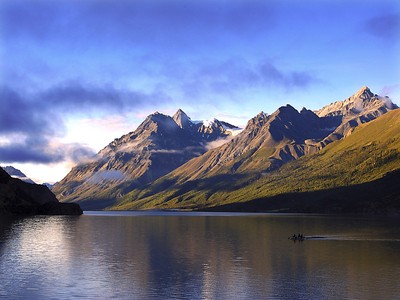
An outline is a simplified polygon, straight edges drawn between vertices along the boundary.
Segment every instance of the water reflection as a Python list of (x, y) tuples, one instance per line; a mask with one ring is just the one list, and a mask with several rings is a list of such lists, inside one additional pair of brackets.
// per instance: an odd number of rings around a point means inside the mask
[[(117, 215), (109, 216), (100, 214), (77, 217), (35, 217), (9, 222), (0, 228), (0, 283), (0, 297), (49, 298), (63, 298), (78, 297), (159, 299), (164, 298), (191, 299), (228, 299), (293, 298), (305, 299), (338, 298), (395, 298), (400, 288), (400, 259), (398, 255), (400, 248), (400, 228), (397, 221), (338, 218), (293, 216), (245, 215), (239, 217), (184, 214), (162, 215)], [(293, 233), (328, 236), (323, 240), (293, 243), (286, 238)]]

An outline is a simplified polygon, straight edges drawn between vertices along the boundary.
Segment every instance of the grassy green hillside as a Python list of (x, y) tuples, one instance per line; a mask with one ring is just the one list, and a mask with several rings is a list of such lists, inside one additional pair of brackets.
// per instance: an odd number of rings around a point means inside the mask
[[(161, 178), (145, 189), (136, 189), (123, 198), (113, 209), (175, 208), (184, 208), (203, 209), (236, 203), (253, 203), (253, 210), (258, 210), (253, 201), (258, 201), (260, 208), (269, 210), (267, 202), (276, 199), (277, 195), (285, 195), (293, 201), (307, 194), (311, 198), (311, 194), (317, 192), (319, 199), (325, 194), (334, 202), (339, 196), (335, 198), (335, 193), (344, 197), (360, 198), (361, 193), (359, 188), (368, 183), (368, 189), (373, 190), (374, 183), (381, 185), (382, 193), (386, 190), (382, 181), (389, 180), (395, 182), (394, 175), (400, 168), (400, 110), (397, 109), (382, 116), (375, 120), (360, 126), (347, 138), (333, 143), (314, 155), (308, 155), (286, 164), (278, 170), (266, 174), (258, 173), (251, 173), (236, 175), (225, 174), (204, 179), (184, 182), (177, 185), (179, 178), (170, 174)], [(390, 198), (400, 197), (400, 184), (394, 184), (398, 191), (392, 189)], [(284, 206), (274, 205), (275, 210), (285, 209), (291, 211), (286, 202)], [(341, 188), (348, 190), (342, 194)], [(225, 206), (227, 210), (233, 206)], [(392, 175), (384, 177), (385, 173)], [(334, 203), (323, 203), (327, 205)], [(351, 187), (355, 188), (353, 192)]]

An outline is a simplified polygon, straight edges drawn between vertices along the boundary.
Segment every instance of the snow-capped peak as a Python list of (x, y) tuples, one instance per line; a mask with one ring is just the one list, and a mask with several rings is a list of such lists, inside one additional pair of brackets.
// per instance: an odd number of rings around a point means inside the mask
[(220, 122), (215, 118), (213, 118), (209, 120), (205, 120), (202, 122), (205, 127), (213, 127), (214, 124), (214, 126), (217, 125), (217, 126), (220, 125)]

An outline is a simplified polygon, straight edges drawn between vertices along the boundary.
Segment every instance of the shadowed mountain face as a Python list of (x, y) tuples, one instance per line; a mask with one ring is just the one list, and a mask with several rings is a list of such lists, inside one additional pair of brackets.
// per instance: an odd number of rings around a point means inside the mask
[(73, 168), (65, 178), (54, 186), (53, 190), (61, 201), (80, 201), (85, 208), (95, 208), (104, 207), (115, 201), (119, 197), (134, 188), (150, 182), (166, 174), (194, 157), (198, 156), (205, 152), (207, 144), (220, 138), (225, 138), (231, 135), (229, 128), (238, 128), (232, 125), (223, 126), (219, 120), (206, 124), (193, 122), (181, 109), (172, 117), (157, 113), (148, 116), (140, 126), (134, 131), (116, 139), (98, 153), (92, 161)]

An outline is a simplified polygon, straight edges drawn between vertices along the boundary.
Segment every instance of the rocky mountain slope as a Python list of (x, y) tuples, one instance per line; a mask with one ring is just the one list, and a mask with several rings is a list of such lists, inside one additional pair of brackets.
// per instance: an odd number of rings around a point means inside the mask
[(400, 140), (400, 110), (396, 109), (370, 122), (361, 125), (349, 136), (333, 143), (318, 152), (290, 162), (278, 169), (246, 182), (247, 179), (237, 175), (219, 176), (198, 179), (178, 184), (169, 185), (174, 179), (161, 178), (146, 189), (134, 191), (113, 209), (178, 208), (207, 209), (229, 211), (254, 211), (340, 213), (400, 214)]
[(60, 200), (64, 202), (80, 202), (85, 209), (95, 208), (101, 208), (111, 204), (117, 199), (134, 188), (153, 181), (175, 169), (191, 159), (204, 153), (207, 149), (207, 145), (211, 142), (229, 137), (237, 127), (217, 120), (210, 122), (193, 122), (180, 108), (173, 117), (168, 116), (157, 112), (148, 116), (136, 130), (116, 139), (99, 152), (91, 162), (75, 166), (64, 179), (55, 185), (52, 189)]
[(382, 97), (371, 92), (369, 88), (365, 86), (360, 89), (357, 93), (343, 101), (338, 101), (324, 107), (316, 112), (319, 117), (326, 120), (332, 120), (333, 124), (334, 125), (338, 124), (334, 131), (327, 136), (321, 143), (324, 146), (331, 142), (342, 138), (350, 134), (354, 128), (361, 124), (372, 120), (391, 110), (398, 108), (388, 97)]
[[(134, 190), (120, 202), (129, 207), (128, 202), (132, 202), (131, 206), (138, 208), (143, 206), (148, 207), (156, 206), (163, 202), (174, 203), (178, 208), (191, 202), (185, 200), (191, 198), (182, 196), (188, 194), (193, 195), (193, 189), (199, 185), (204, 186), (211, 183), (214, 188), (205, 193), (200, 193), (201, 202), (209, 198), (220, 187), (229, 186), (233, 189), (247, 185), (253, 181), (277, 169), (289, 161), (295, 160), (303, 156), (316, 153), (335, 140), (339, 140), (351, 134), (357, 126), (370, 121), (397, 107), (387, 98), (383, 98), (372, 93), (367, 87), (363, 87), (357, 93), (345, 100), (333, 103), (316, 112), (304, 109), (299, 112), (289, 105), (280, 108), (270, 116), (262, 112), (249, 121), (245, 129), (228, 143), (211, 150), (200, 156), (191, 160), (167, 175), (156, 181), (149, 187)], [(186, 191), (182, 191), (181, 187), (185, 187)]]
[(57, 214), (78, 215), (83, 213), (78, 204), (66, 203), (59, 203), (55, 196), (46, 186), (27, 183), (15, 178), (13, 178), (0, 167), (0, 214), (42, 214), (59, 215)]

